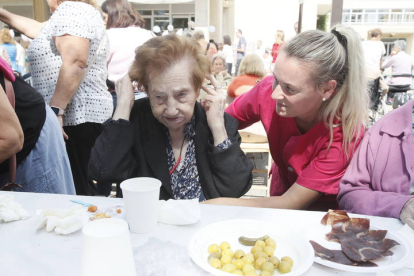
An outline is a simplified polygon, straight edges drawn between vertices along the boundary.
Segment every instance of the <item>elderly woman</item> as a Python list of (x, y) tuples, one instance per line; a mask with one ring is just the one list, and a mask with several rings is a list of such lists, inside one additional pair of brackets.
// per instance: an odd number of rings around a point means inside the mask
[(212, 63), (212, 67), (213, 71), (212, 74), (217, 81), (219, 85), (219, 86), (226, 87), (232, 82), (232, 78), (230, 74), (229, 75), (226, 69), (226, 61), (224, 57), (220, 54), (215, 54), (217, 55), (213, 56)]
[[(162, 183), (160, 199), (190, 199), (197, 198), (201, 201), (222, 196), (239, 197), (246, 193), (252, 184), (252, 164), (240, 148), (241, 139), (237, 131), (238, 125), (236, 120), (224, 113), (225, 98), (220, 89), (214, 89), (201, 86), (210, 69), (210, 63), (204, 52), (195, 41), (174, 35), (152, 38), (137, 49), (135, 60), (128, 75), (117, 83), (118, 103), (113, 118), (103, 124), (103, 131), (92, 151), (90, 166), (90, 174), (99, 182), (120, 182), (128, 178), (145, 176), (159, 179)], [(131, 84), (131, 80), (140, 83), (148, 93), (148, 98), (134, 101)], [(201, 103), (196, 102), (201, 87), (208, 94)], [(213, 78), (213, 86), (219, 86)]]
[(266, 76), (268, 75), (264, 67), (264, 64), (261, 58), (256, 54), (247, 54), (243, 59), (240, 64), (238, 72), (237, 77), (236, 76), (228, 87), (227, 92), (228, 96), (233, 98), (237, 97), (250, 90)]
[(239, 121), (240, 127), (244, 128), (260, 120), (267, 133), (271, 155), (274, 161), (272, 168), (272, 180), (269, 197), (252, 199), (213, 199), (211, 203), (273, 208), (326, 210), (337, 207), (336, 197), (339, 189), (339, 183), (364, 133), (368, 107), (368, 93), (366, 89), (365, 72), (360, 36), (351, 28), (337, 24), (330, 32), (312, 30), (298, 34), (283, 46), (275, 63), (273, 75), (265, 79), (248, 92), (235, 99), (225, 111)]
[(93, 0), (82, 0), (78, 1), (64, 0), (47, 1), (52, 15), (49, 21), (43, 23), (11, 13), (0, 8), (0, 20), (27, 36), (34, 39), (29, 46), (28, 53), (32, 76), (32, 85), (42, 96), (45, 101), (54, 111), (62, 127), (77, 193), (83, 195), (91, 195), (97, 192), (94, 183), (88, 177), (87, 169), (91, 151), (96, 139), (101, 134), (101, 124), (111, 116), (113, 111), (112, 98), (106, 87), (107, 70), (106, 65), (109, 47), (101, 14), (94, 6)]
[(340, 191), (338, 196), (339, 206), (348, 212), (377, 216), (398, 218), (414, 229), (414, 173), (412, 169), (414, 164), (413, 117), (414, 100), (388, 114), (368, 130), (353, 158), (340, 184)]

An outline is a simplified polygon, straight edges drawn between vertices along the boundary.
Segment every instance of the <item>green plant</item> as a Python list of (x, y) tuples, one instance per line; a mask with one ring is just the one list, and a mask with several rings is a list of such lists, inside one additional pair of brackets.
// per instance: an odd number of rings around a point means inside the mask
[(326, 31), (327, 24), (326, 24), (328, 16), (327, 15), (327, 14), (323, 15), (319, 15), (317, 21), (317, 29), (319, 30)]

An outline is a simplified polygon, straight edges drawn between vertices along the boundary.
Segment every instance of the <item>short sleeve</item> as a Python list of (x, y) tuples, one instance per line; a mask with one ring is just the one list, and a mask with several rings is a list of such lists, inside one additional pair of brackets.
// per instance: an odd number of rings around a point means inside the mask
[[(342, 147), (342, 133), (337, 132), (334, 136), (334, 139), (328, 151), (328, 141), (321, 148), (319, 152), (316, 156), (302, 171), (298, 176), (296, 183), (307, 188), (327, 194), (337, 194), (339, 191), (339, 183), (345, 172), (352, 156), (348, 158), (345, 154)], [(352, 143), (351, 148), (355, 149)]]
[(93, 25), (89, 22), (94, 16), (93, 12), (97, 12), (92, 6), (79, 2), (66, 1), (60, 4), (52, 16), (49, 27), (48, 38), (57, 37), (65, 35), (70, 35), (88, 39), (92, 40), (96, 38), (96, 30), (94, 30)]
[(271, 99), (273, 77), (269, 76), (260, 82), (248, 92), (245, 93), (236, 98), (228, 107), (225, 111), (239, 122), (239, 129), (243, 129), (264, 118), (261, 118), (261, 109), (264, 108), (264, 109), (269, 108), (272, 110), (274, 110), (275, 101)]

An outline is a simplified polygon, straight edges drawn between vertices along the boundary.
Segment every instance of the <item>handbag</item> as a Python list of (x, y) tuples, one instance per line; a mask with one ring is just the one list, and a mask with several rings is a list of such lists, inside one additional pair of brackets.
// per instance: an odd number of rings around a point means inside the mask
[[(15, 183), (16, 171), (16, 166), (17, 168), (16, 161), (16, 154), (13, 155), (13, 156), (9, 158), (9, 182), (0, 188), (0, 190), (5, 191), (12, 191), (13, 188), (22, 188), (22, 186), (18, 184)], [(13, 87), (11, 81), (10, 81), (5, 77), (4, 76), (5, 87), (5, 91), (10, 103), (13, 108), (14, 110), (15, 108), (15, 96)]]

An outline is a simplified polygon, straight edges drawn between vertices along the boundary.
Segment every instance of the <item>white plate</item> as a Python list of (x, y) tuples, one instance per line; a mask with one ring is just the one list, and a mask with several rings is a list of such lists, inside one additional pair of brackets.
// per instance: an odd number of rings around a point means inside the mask
[[(188, 247), (189, 254), (195, 263), (205, 270), (215, 275), (222, 276), (231, 275), (227, 273), (211, 267), (207, 260), (209, 255), (207, 250), (210, 245), (215, 243), (220, 245), (221, 242), (225, 241), (229, 242), (232, 250), (243, 249), (246, 253), (250, 253), (251, 247), (241, 245), (238, 241), (239, 236), (254, 237), (259, 237), (268, 235), (275, 240), (277, 245), (275, 254), (279, 259), (284, 256), (289, 256), (295, 261), (291, 272), (283, 275), (293, 276), (302, 274), (310, 268), (314, 260), (314, 252), (310, 243), (300, 236), (296, 234), (284, 225), (270, 222), (254, 220), (228, 220), (206, 226), (197, 232), (190, 241)], [(279, 274), (276, 270), (274, 276)]]
[[(315, 262), (325, 266), (348, 272), (371, 273), (383, 271), (392, 271), (404, 267), (411, 258), (412, 254), (414, 253), (407, 240), (396, 232), (388, 231), (386, 237), (387, 238), (397, 241), (400, 245), (395, 246), (390, 250), (395, 254), (392, 256), (385, 257), (378, 259), (372, 261), (378, 265), (377, 267), (360, 267), (340, 264), (323, 259), (319, 257), (315, 257)], [(307, 238), (314, 241), (327, 248), (333, 250), (341, 250), (341, 245), (335, 242), (331, 242), (325, 239), (325, 234), (331, 231), (331, 227), (320, 224), (318, 226), (308, 227), (306, 234)], [(375, 230), (379, 230), (379, 228), (371, 225), (370, 229)]]

